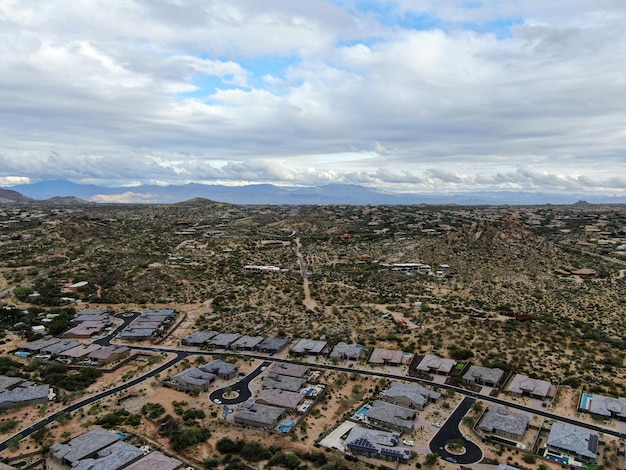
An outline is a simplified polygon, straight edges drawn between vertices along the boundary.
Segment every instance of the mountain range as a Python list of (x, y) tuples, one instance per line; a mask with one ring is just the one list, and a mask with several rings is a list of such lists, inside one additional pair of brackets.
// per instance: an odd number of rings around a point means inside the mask
[(195, 198), (202, 198), (220, 202), (239, 204), (301, 205), (312, 204), (381, 205), (394, 204), (463, 205), (506, 205), (571, 204), (585, 200), (597, 204), (617, 204), (626, 203), (626, 197), (597, 196), (586, 194), (566, 194), (500, 191), (458, 192), (454, 194), (412, 193), (394, 193), (358, 185), (346, 184), (332, 184), (310, 187), (285, 187), (268, 184), (256, 184), (241, 186), (207, 185), (194, 183), (182, 185), (144, 185), (129, 187), (107, 187), (90, 184), (79, 184), (64, 180), (53, 180), (15, 186), (0, 190), (0, 202), (27, 202), (31, 200), (65, 203), (93, 202), (106, 203), (142, 203), (165, 204), (181, 202)]

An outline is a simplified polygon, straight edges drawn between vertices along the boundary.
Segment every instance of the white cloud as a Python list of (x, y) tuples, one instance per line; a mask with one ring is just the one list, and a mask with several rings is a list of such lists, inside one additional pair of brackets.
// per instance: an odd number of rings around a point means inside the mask
[[(35, 8), (26, 2), (8, 1), (0, 3), (0, 100), (4, 109), (0, 118), (0, 184), (9, 185), (17, 178), (112, 182), (254, 181), (301, 184), (351, 182), (405, 189), (504, 188), (623, 191), (623, 181), (613, 175), (626, 171), (626, 48), (626, 5), (620, 1), (570, 1), (566, 10), (551, 2), (483, 0), (470, 7), (463, 1), (381, 1), (379, 11), (359, 11), (358, 3), (312, 0), (307, 2), (190, 0), (174, 2), (85, 0), (70, 3), (49, 0)], [(438, 26), (408, 27), (422, 15)]]

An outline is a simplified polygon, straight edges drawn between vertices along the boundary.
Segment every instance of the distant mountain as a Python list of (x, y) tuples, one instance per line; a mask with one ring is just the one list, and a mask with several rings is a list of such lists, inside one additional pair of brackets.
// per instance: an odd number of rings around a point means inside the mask
[(31, 198), (25, 196), (14, 190), (4, 189), (0, 188), (0, 203), (26, 202), (32, 202)]
[(41, 202), (54, 205), (75, 205), (94, 204), (85, 200), (72, 196), (56, 196), (51, 198), (43, 200)]
[(256, 184), (244, 186), (205, 185), (193, 183), (184, 185), (171, 185), (167, 186), (147, 185), (128, 187), (108, 187), (78, 184), (63, 180), (56, 180), (16, 186), (9, 193), (23, 195), (33, 199), (41, 200), (59, 197), (71, 197), (90, 202), (113, 203), (150, 203), (169, 204), (192, 200), (196, 198), (225, 203), (240, 204), (301, 205), (340, 204), (353, 205), (416, 204), (439, 205), (534, 205), (551, 204), (568, 205), (583, 199), (594, 204), (626, 204), (626, 197), (615, 197), (595, 196), (587, 194), (560, 194), (501, 191), (461, 192), (453, 194), (444, 194), (394, 193), (364, 186), (347, 184), (333, 184), (311, 187), (285, 187), (268, 184)]

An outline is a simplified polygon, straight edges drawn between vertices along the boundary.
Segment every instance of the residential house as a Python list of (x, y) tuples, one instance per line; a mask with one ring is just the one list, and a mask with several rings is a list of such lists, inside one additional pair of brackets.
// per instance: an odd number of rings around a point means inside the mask
[(409, 449), (403, 448), (398, 446), (400, 438), (399, 434), (379, 430), (371, 429), (359, 426), (355, 426), (351, 430), (345, 442), (345, 446), (353, 455), (362, 455), (369, 458), (375, 458), (384, 460), (404, 463), (408, 462), (411, 454)]
[(240, 409), (234, 416), (234, 422), (241, 425), (259, 428), (273, 429), (277, 426), (278, 422), (283, 416), (285, 412), (283, 409), (271, 406), (268, 406), (255, 403), (246, 402), (241, 405)]
[(164, 384), (181, 391), (206, 390), (216, 377), (215, 375), (204, 371), (194, 367), (192, 368), (186, 369), (170, 377)]
[(414, 410), (380, 400), (376, 400), (370, 408), (365, 414), (366, 421), (373, 425), (388, 429), (405, 432), (413, 431), (414, 421), (416, 414)]
[(223, 380), (230, 380), (237, 376), (238, 372), (238, 366), (235, 364), (228, 363), (218, 359), (211, 361), (208, 363), (200, 365), (199, 367), (202, 371), (210, 373), (215, 375), (219, 378)]
[(451, 359), (443, 358), (434, 355), (426, 354), (417, 366), (416, 369), (433, 374), (445, 375), (449, 375), (452, 370), (456, 365), (457, 361)]
[(230, 348), (231, 344), (235, 342), (241, 335), (237, 334), (220, 333), (212, 338), (208, 341), (207, 346), (217, 349), (226, 349)]
[(548, 454), (571, 457), (584, 463), (595, 463), (598, 455), (599, 441), (599, 435), (579, 428), (567, 423), (559, 422), (555, 422), (552, 426), (546, 444)]
[(56, 444), (50, 447), (50, 454), (53, 459), (61, 464), (66, 465), (71, 467), (78, 464), (80, 460), (96, 456), (97, 452), (111, 445), (116, 442), (120, 441), (120, 436), (113, 432), (100, 428), (95, 429), (76, 437), (65, 443)]
[(389, 389), (381, 392), (384, 400), (397, 405), (420, 410), (423, 410), (425, 405), (429, 402), (437, 402), (442, 394), (427, 389), (418, 384), (413, 383), (409, 384), (397, 382), (392, 382)]
[(328, 343), (326, 341), (322, 341), (309, 339), (301, 339), (291, 348), (291, 353), (297, 355), (317, 355), (321, 354), (326, 347)]
[(493, 387), (497, 385), (504, 376), (504, 370), (497, 368), (489, 368), (476, 365), (472, 365), (462, 378), (467, 383), (473, 383), (481, 385), (491, 386)]
[(289, 344), (291, 340), (284, 338), (267, 338), (258, 344), (257, 348), (259, 352), (268, 354), (273, 355), (278, 353), (285, 349)]
[(59, 354), (59, 356), (65, 359), (69, 359), (71, 361), (76, 361), (86, 357), (93, 352), (100, 350), (102, 346), (96, 344), (92, 344), (88, 345), (80, 344), (80, 345), (65, 351)]
[(50, 354), (54, 354), (58, 355), (67, 350), (74, 348), (83, 344), (79, 342), (71, 339), (69, 340), (62, 340), (41, 348), (39, 352)]
[(49, 385), (43, 384), (39, 385), (19, 377), (0, 376), (0, 409), (7, 409), (18, 404), (25, 405), (25, 406), (42, 403), (45, 403), (54, 398), (54, 394), (53, 390)]
[(239, 338), (230, 345), (230, 348), (235, 350), (250, 351), (255, 350), (257, 347), (265, 338), (261, 336), (252, 336), (244, 335)]
[(616, 418), (623, 421), (626, 420), (626, 398), (621, 397), (617, 398), (614, 398), (596, 394), (592, 394), (588, 400), (589, 403), (587, 411), (596, 416), (604, 418)]
[(90, 338), (94, 336), (100, 335), (107, 327), (108, 323), (101, 321), (84, 321), (79, 323), (74, 327), (69, 330), (63, 334), (62, 338)]
[(263, 380), (263, 388), (277, 389), (295, 392), (299, 391), (303, 387), (307, 380), (301, 378), (282, 375), (271, 373)]
[(546, 399), (550, 394), (552, 384), (546, 380), (534, 379), (522, 374), (516, 374), (507, 387), (505, 392), (520, 396), (528, 396), (539, 399)]
[(305, 399), (304, 395), (300, 393), (277, 389), (265, 389), (260, 392), (255, 401), (260, 404), (280, 407), (290, 411), (295, 411), (300, 403)]
[(484, 432), (516, 441), (521, 441), (528, 426), (529, 420), (529, 415), (522, 413), (510, 413), (506, 408), (499, 406), (491, 406), (484, 415), (477, 427)]
[(368, 361), (371, 364), (388, 365), (392, 365), (396, 366), (402, 364), (403, 355), (402, 351), (395, 350), (391, 350), (380, 348), (375, 348), (372, 352)]
[(176, 459), (167, 456), (158, 451), (154, 451), (128, 466), (124, 470), (178, 470), (183, 467), (183, 463)]
[(365, 350), (365, 346), (358, 344), (348, 344), (344, 342), (338, 342), (334, 347), (329, 357), (334, 358), (341, 360), (352, 360), (356, 361), (360, 360)]
[(192, 346), (202, 346), (207, 344), (211, 339), (219, 334), (219, 333), (215, 331), (205, 330), (201, 330), (203, 331), (196, 332), (185, 338), (181, 341), (183, 345)]
[(77, 463), (72, 466), (72, 470), (118, 470), (125, 467), (129, 464), (141, 458), (144, 454), (142, 450), (136, 447), (121, 441), (117, 441), (110, 445), (97, 451), (95, 456), (82, 459)]
[(275, 374), (293, 377), (302, 377), (309, 371), (309, 367), (304, 365), (290, 363), (274, 362), (271, 368), (271, 372), (275, 373)]
[(105, 363), (120, 359), (128, 355), (130, 351), (129, 347), (123, 346), (111, 345), (109, 346), (105, 346), (101, 348), (90, 353), (87, 358), (93, 361), (96, 361), (101, 364), (105, 364)]

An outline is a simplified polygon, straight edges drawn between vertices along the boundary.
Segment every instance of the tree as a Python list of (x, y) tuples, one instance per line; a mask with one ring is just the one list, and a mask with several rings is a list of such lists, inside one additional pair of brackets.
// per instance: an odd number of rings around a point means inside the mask
[(531, 464), (535, 464), (537, 459), (535, 455), (529, 453), (525, 453), (523, 456), (523, 461), (526, 463)]
[(438, 454), (432, 453), (428, 454), (427, 454), (425, 458), (424, 463), (427, 466), (431, 466), (435, 465), (439, 458)]

